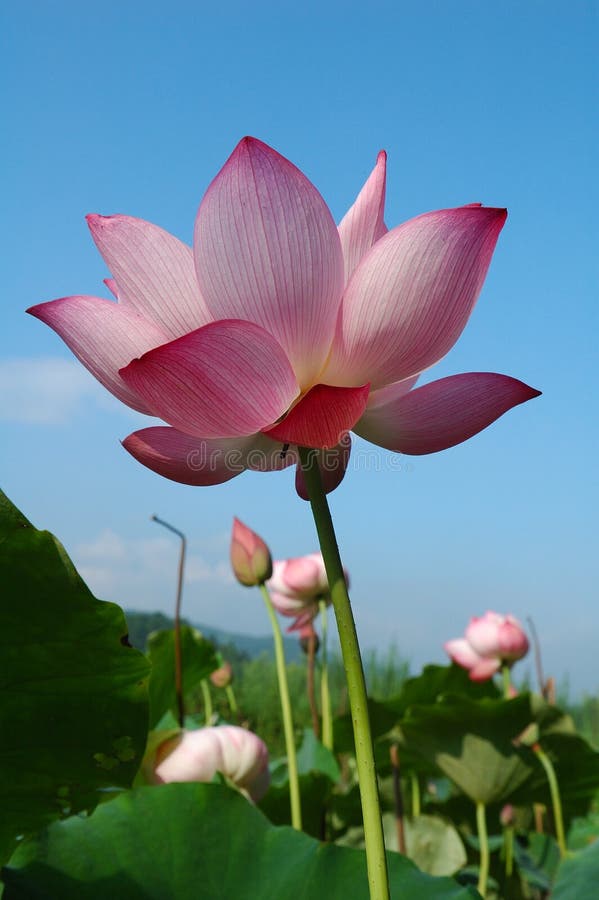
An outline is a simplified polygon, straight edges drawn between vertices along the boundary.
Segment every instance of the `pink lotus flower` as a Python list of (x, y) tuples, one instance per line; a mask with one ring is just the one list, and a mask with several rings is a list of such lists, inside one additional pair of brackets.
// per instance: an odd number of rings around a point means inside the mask
[[(317, 552), (303, 557), (273, 562), (273, 573), (267, 584), (273, 605), (280, 614), (295, 619), (288, 632), (299, 631), (301, 636), (302, 629), (309, 626), (318, 613), (320, 600), (325, 600), (328, 605), (331, 601), (328, 581), (322, 554)], [(349, 577), (346, 571), (346, 581), (349, 586)]]
[[(380, 152), (374, 170), (338, 228), (317, 189), (286, 159), (256, 139), (244, 137), (207, 190), (197, 213), (193, 249), (149, 222), (123, 215), (87, 217), (92, 236), (114, 277), (106, 281), (117, 302), (90, 296), (72, 296), (34, 306), (28, 311), (52, 327), (98, 380), (130, 407), (163, 419), (168, 425), (145, 428), (128, 436), (123, 445), (138, 461), (167, 478), (195, 486), (225, 482), (244, 470), (279, 470), (297, 461), (296, 445), (318, 449), (326, 490), (333, 490), (343, 478), (350, 452), (349, 430), (391, 451), (423, 455), (454, 446), (479, 432), (511, 408), (536, 396), (539, 392), (506, 375), (479, 372), (452, 376), (412, 389), (419, 374), (441, 359), (459, 338), (479, 295), (507, 211), (474, 204), (424, 214), (388, 231), (384, 222), (386, 155)], [(296, 488), (305, 497), (303, 478), (298, 469)]]
[(245, 586), (255, 586), (264, 583), (272, 574), (273, 566), (269, 548), (261, 538), (238, 519), (234, 518), (230, 551), (231, 562), (234, 574), (238, 581)]
[(469, 670), (469, 678), (474, 681), (483, 681), (490, 678), (506, 663), (510, 664), (522, 658), (528, 652), (529, 644), (525, 631), (517, 619), (510, 615), (504, 616), (488, 610), (483, 617), (472, 617), (465, 633), (465, 637), (448, 641), (444, 647), (451, 659), (459, 665)]
[(236, 726), (216, 726), (185, 732), (167, 740), (157, 751), (157, 764), (154, 770), (154, 780), (159, 783), (184, 782), (210, 782), (218, 771), (247, 792), (252, 799), (259, 800), (267, 791), (270, 779), (268, 764), (269, 759), (267, 747), (261, 739), (251, 732)]
[(224, 689), (233, 683), (233, 670), (231, 665), (228, 661), (224, 661), (220, 667), (212, 672), (209, 677), (211, 682), (215, 687)]

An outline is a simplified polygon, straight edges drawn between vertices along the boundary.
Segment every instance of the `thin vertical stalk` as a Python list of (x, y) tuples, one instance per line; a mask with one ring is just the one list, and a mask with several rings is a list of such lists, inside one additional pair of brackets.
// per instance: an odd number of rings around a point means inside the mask
[(273, 632), (276, 664), (286, 747), (289, 781), (291, 818), (292, 826), (298, 830), (302, 830), (302, 823), (299, 782), (292, 716), (288, 685), (283, 643), (280, 627), (267, 589), (264, 584), (259, 584), (270, 620)]
[(511, 699), (511, 679), (510, 668), (507, 664), (503, 664), (502, 669), (503, 691), (504, 695), (504, 699), (508, 700)]
[(484, 899), (486, 894), (489, 872), (490, 857), (488, 837), (486, 823), (486, 811), (485, 804), (480, 801), (476, 803), (476, 816), (480, 856), (480, 860), (478, 884), (478, 891)]
[(174, 622), (174, 645), (175, 667), (175, 688), (177, 703), (179, 725), (183, 729), (185, 716), (183, 685), (181, 641), (181, 618), (180, 620), (186, 548), (186, 537), (181, 531), (154, 514), (151, 519), (169, 530), (180, 538), (181, 544), (178, 568), (178, 575)]
[(407, 855), (405, 836), (404, 819), (404, 809), (403, 796), (401, 788), (399, 755), (397, 744), (392, 744), (389, 749), (390, 759), (392, 770), (395, 816), (398, 847), (400, 853)]
[(204, 714), (206, 727), (210, 725), (213, 717), (213, 707), (211, 694), (207, 678), (200, 681), (200, 686), (202, 691), (204, 706)]
[(329, 681), (328, 660), (328, 617), (326, 600), (319, 601), (319, 607), (321, 623), (321, 677), (320, 681), (321, 699), (322, 731), (322, 742), (332, 753), (334, 746), (334, 734)]
[(238, 706), (236, 700), (235, 694), (232, 686), (228, 685), (225, 690), (226, 692), (227, 698), (231, 713), (233, 716), (238, 717)]
[(333, 524), (314, 451), (299, 447), (299, 454), (305, 481), (327, 574), (338, 628), (344, 666), (346, 675), (356, 750), (356, 759), (365, 835), (365, 847), (371, 900), (386, 900), (390, 897), (388, 875), (372, 738), (371, 734), (365, 681), (355, 624)]
[(420, 784), (418, 776), (415, 772), (411, 772), (410, 775), (412, 810), (412, 817), (415, 818), (421, 815), (421, 807)]
[(315, 634), (311, 634), (307, 640), (307, 690), (312, 722), (312, 727), (316, 738), (319, 739), (320, 735), (320, 724), (318, 710), (315, 697), (315, 689), (314, 674), (315, 664), (316, 638)]
[(543, 751), (539, 744), (535, 744), (532, 748), (544, 769), (548, 780), (552, 803), (556, 836), (561, 858), (565, 858), (567, 851), (562, 809), (559, 787), (554, 767), (552, 762), (548, 755)]
[(508, 879), (513, 873), (514, 847), (514, 829), (513, 825), (508, 825), (504, 827), (504, 840), (505, 862), (505, 872)]

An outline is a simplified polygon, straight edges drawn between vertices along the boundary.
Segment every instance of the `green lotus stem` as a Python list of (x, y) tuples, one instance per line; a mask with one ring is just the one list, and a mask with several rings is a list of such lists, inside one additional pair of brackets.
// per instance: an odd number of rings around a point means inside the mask
[(476, 816), (480, 855), (480, 862), (478, 884), (478, 890), (482, 897), (485, 898), (489, 873), (490, 856), (487, 830), (486, 823), (486, 811), (485, 804), (480, 801), (476, 803)]
[(327, 574), (338, 628), (344, 666), (346, 675), (356, 751), (356, 759), (363, 818), (367, 866), (371, 900), (390, 900), (389, 884), (373, 746), (368, 711), (366, 687), (357, 634), (334, 528), (314, 451), (299, 447), (299, 454), (305, 481)]
[(513, 870), (514, 848), (514, 827), (510, 825), (504, 827), (504, 840), (505, 862), (505, 872), (507, 877), (511, 877)]
[(412, 772), (410, 775), (411, 795), (412, 803), (412, 817), (415, 818), (421, 815), (421, 804), (420, 785), (418, 777), (416, 773)]
[(271, 623), (273, 632), (277, 673), (286, 747), (289, 782), (291, 818), (291, 823), (294, 828), (300, 831), (302, 830), (302, 821), (299, 782), (292, 715), (284, 653), (283, 641), (279, 624), (266, 586), (263, 583), (259, 585)]
[(211, 693), (207, 679), (202, 679), (200, 683), (203, 697), (204, 706), (205, 724), (210, 725), (213, 715), (213, 709)]
[(511, 678), (510, 667), (505, 664), (502, 667), (503, 689), (504, 699), (508, 700), (511, 699)]
[(227, 698), (231, 713), (236, 717), (238, 713), (238, 707), (234, 691), (232, 686), (228, 685), (226, 688), (226, 692)]
[(553, 809), (553, 814), (556, 833), (556, 837), (560, 853), (562, 860), (567, 855), (567, 851), (563, 819), (561, 800), (558, 783), (553, 763), (549, 757), (537, 743), (532, 748), (543, 767), (545, 771), (549, 785)]
[(327, 636), (328, 628), (328, 617), (326, 601), (319, 601), (319, 606), (321, 622), (321, 678), (320, 682), (321, 698), (322, 732), (322, 744), (333, 753), (334, 745), (333, 717), (332, 713), (328, 672)]

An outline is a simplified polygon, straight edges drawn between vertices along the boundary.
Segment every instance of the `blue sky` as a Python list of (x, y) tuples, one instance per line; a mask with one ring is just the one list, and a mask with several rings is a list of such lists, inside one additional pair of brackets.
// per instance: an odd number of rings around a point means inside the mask
[(428, 660), (443, 661), (442, 641), (461, 633), (469, 616), (491, 608), (534, 619), (542, 640), (546, 670), (561, 678), (568, 672), (574, 690), (599, 690), (597, 574), (597, 264), (596, 91), (597, 6), (590, 2), (468, 2), (291, 3), (111, 2), (92, 4), (6, 1), (2, 13), (5, 130), (2, 240), (5, 261), (0, 360), (1, 481), (3, 488), (35, 523), (58, 534), (98, 595), (133, 608), (170, 610), (175, 584), (176, 544), (148, 518), (155, 512), (188, 532), (192, 548), (184, 604), (191, 619), (234, 630), (265, 634), (267, 625), (258, 596), (235, 585), (228, 572), (228, 534), (235, 514), (267, 538), (276, 557), (304, 554), (317, 546), (308, 507), (294, 495), (292, 474), (245, 475), (217, 488), (193, 489), (162, 480), (134, 462), (118, 443), (143, 420), (98, 387), (49, 328), (23, 314), (26, 306), (73, 293), (101, 294), (106, 271), (86, 229), (84, 214), (123, 212), (153, 221), (190, 243), (197, 206), (205, 189), (241, 136), (248, 133), (265, 140), (295, 162), (320, 189), (338, 221), (350, 205), (381, 148), (390, 154), (386, 220), (389, 227), (424, 211), (476, 201), (509, 208), (509, 216), (477, 307), (460, 341), (429, 377), (468, 371), (497, 371), (513, 375), (543, 391), (542, 397), (511, 412), (476, 438), (441, 454), (397, 458), (359, 442), (350, 471), (331, 501), (345, 562), (352, 575), (355, 615), (364, 645), (385, 648), (392, 639), (416, 667)]

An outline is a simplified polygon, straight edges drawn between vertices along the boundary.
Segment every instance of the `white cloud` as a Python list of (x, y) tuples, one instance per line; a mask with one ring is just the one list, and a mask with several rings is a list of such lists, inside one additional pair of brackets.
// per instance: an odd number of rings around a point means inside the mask
[(44, 358), (15, 358), (0, 361), (0, 420), (34, 424), (60, 424), (66, 422), (83, 402), (98, 394), (101, 389), (85, 368), (75, 360), (48, 357)]
[(90, 403), (98, 408), (128, 415), (138, 427), (155, 423), (155, 419), (137, 413), (113, 397), (77, 360), (58, 357), (22, 357), (0, 360), (0, 421), (42, 425), (61, 425), (69, 421), (76, 415), (89, 407)]

